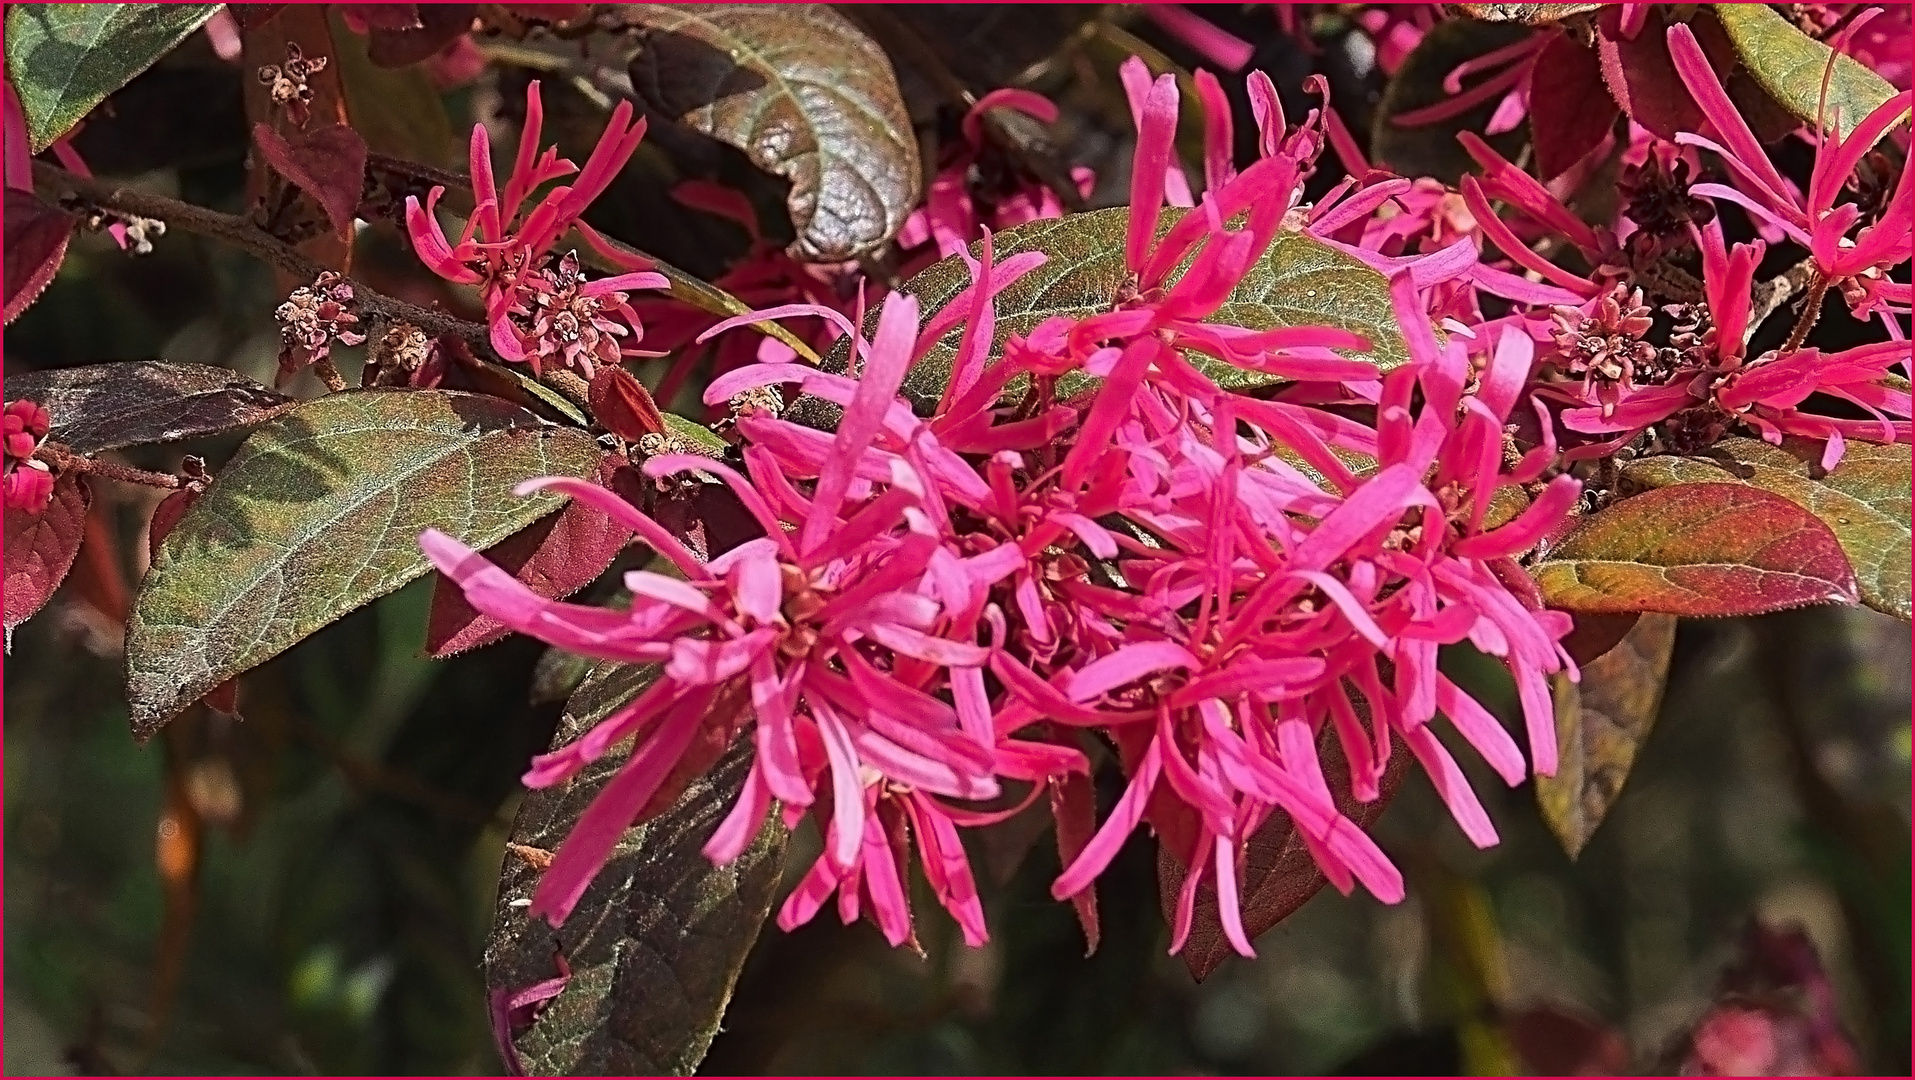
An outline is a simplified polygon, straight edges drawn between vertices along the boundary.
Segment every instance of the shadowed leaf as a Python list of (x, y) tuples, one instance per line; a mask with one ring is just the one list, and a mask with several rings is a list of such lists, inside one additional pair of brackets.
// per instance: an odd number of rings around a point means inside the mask
[(1655, 721), (1667, 680), (1677, 621), (1673, 616), (1652, 613), (1643, 616), (1615, 647), (1581, 668), (1581, 683), (1573, 683), (1559, 673), (1552, 682), (1559, 764), (1556, 776), (1537, 778), (1537, 798), (1546, 822), (1573, 859), (1580, 853), (1618, 796), (1639, 749)]
[(888, 58), (878, 46), (828, 5), (640, 5), (621, 6), (620, 17), (640, 31), (640, 50), (630, 65), (633, 87), (650, 108), (744, 151), (756, 165), (792, 182), (787, 204), (797, 234), (793, 254), (814, 262), (841, 262), (871, 250), (896, 234), (919, 197), (922, 178), (917, 142)]
[[(1524, 40), (1532, 32), (1519, 23), (1492, 23), (1453, 18), (1439, 23), (1425, 35), (1391, 78), (1373, 118), (1370, 144), (1372, 160), (1406, 176), (1430, 176), (1454, 185), (1463, 174), (1480, 171), (1454, 137), (1462, 130), (1484, 133), (1503, 95), (1499, 94), (1455, 116), (1423, 123), (1403, 124), (1400, 117), (1454, 98), (1442, 82), (1457, 65)], [(1515, 130), (1485, 137), (1491, 146), (1506, 157), (1515, 160), (1527, 136), (1526, 124)], [(1464, 84), (1466, 90), (1485, 79), (1480, 73)]]
[(1582, 521), (1532, 572), (1550, 605), (1578, 613), (1662, 612), (1689, 616), (1750, 615), (1823, 602), (1856, 602), (1856, 577), (1834, 534), (1819, 519), (1778, 494), (1736, 484), (1700, 483), (1653, 490), (1621, 501)]
[(128, 628), (126, 665), (130, 716), (136, 737), (147, 738), (175, 713), (231, 676), (265, 661), (353, 609), (396, 589), (430, 569), (418, 545), (419, 532), (433, 526), (483, 550), (555, 510), (556, 496), (515, 497), (511, 488), (525, 479), (543, 475), (594, 476), (603, 454), (586, 432), (544, 424), (531, 414), (492, 398), (444, 391), (371, 391), (336, 394), (300, 405), (250, 437), (164, 541), (143, 584)]
[(4, 323), (11, 324), (45, 291), (63, 263), (75, 223), (73, 215), (47, 204), (31, 192), (9, 188), (5, 194), (4, 223)]
[(196, 437), (261, 423), (297, 405), (296, 401), (222, 367), (154, 361), (137, 361), (8, 374), (4, 384), (7, 399), (31, 398), (47, 408), (51, 421), (51, 438), (82, 454)]
[(49, 505), (37, 516), (9, 506), (5, 509), (4, 588), (4, 627), (9, 634), (44, 606), (68, 574), (84, 537), (86, 516), (90, 502), (90, 491), (83, 476), (73, 472), (57, 479)]
[(1718, 442), (1705, 457), (1652, 456), (1629, 465), (1623, 474), (1626, 481), (1657, 488), (1691, 483), (1738, 482), (1775, 493), (1816, 515), (1832, 530), (1854, 568), (1863, 604), (1906, 620), (1911, 617), (1910, 582), (1911, 536), (1910, 493), (1910, 455), (1906, 444), (1849, 443), (1844, 458), (1831, 473), (1820, 470), (1821, 443), (1789, 438), (1778, 448), (1760, 440), (1737, 437)]
[[(1597, 42), (1604, 80), (1617, 104), (1635, 121), (1661, 138), (1673, 140), (1678, 132), (1708, 131), (1704, 114), (1676, 70), (1667, 45), (1666, 25), (1661, 9), (1652, 7), (1639, 34), (1631, 40), (1623, 37), (1620, 30), (1621, 8), (1612, 8), (1601, 16), (1602, 33)], [(1704, 16), (1688, 23), (1717, 76), (1726, 79), (1734, 65), (1733, 51), (1716, 20)]]
[(32, 152), (39, 153), (66, 133), (96, 105), (145, 70), (213, 15), (218, 4), (10, 4), (5, 21), (6, 69), (25, 113)]
[(1895, 87), (1859, 62), (1808, 36), (1766, 4), (1718, 4), (1712, 6), (1745, 69), (1768, 94), (1796, 117), (1814, 124), (1823, 101), (1822, 79), (1832, 57), (1835, 65), (1828, 82), (1825, 122), (1833, 122), (1838, 110), (1843, 130), (1848, 132), (1896, 93)]
[(372, 151), (438, 166), (464, 160), (441, 94), (423, 66), (381, 67), (369, 53), (381, 33), (375, 30), (372, 41), (349, 32), (335, 13), (329, 21), (334, 48), (333, 58), (351, 124)]
[[(486, 962), (487, 982), (494, 992), (514, 993), (553, 976), (555, 950), (565, 955), (572, 977), (527, 1029), (507, 1034), (526, 1073), (608, 1075), (690, 1074), (714, 1037), (743, 963), (767, 914), (779, 881), (787, 833), (773, 817), (742, 856), (730, 866), (714, 867), (700, 850), (741, 789), (751, 758), (749, 740), (740, 740), (704, 775), (692, 781), (672, 805), (644, 824), (628, 829), (562, 929), (528, 917), (523, 903), (538, 882), (537, 860), (506, 854)], [(578, 817), (628, 755), (621, 746), (563, 786), (528, 792), (510, 838), (521, 850), (555, 852)], [(655, 668), (601, 662), (572, 695), (552, 746), (565, 745), (635, 696), (655, 676)]]

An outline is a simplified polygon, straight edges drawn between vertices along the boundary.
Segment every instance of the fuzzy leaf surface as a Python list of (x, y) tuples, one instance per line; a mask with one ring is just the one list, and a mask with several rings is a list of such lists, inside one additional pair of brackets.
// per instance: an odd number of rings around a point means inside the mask
[(1693, 483), (1738, 482), (1776, 494), (1814, 514), (1830, 527), (1855, 570), (1862, 603), (1905, 620), (1911, 619), (1911, 566), (1910, 456), (1906, 444), (1849, 443), (1842, 461), (1831, 473), (1820, 470), (1821, 443), (1791, 438), (1778, 447), (1757, 439), (1734, 437), (1719, 442), (1703, 457), (1656, 456), (1639, 460), (1625, 469), (1624, 480), (1654, 488)]
[(144, 71), (212, 16), (220, 4), (22, 4), (9, 6), (5, 24), (6, 69), (25, 113), (32, 153), (44, 151), (104, 99)]
[(261, 423), (294, 407), (299, 402), (223, 367), (153, 361), (101, 363), (60, 369), (10, 373), (5, 380), (6, 399), (31, 398), (47, 408), (51, 422), (50, 438), (81, 454), (197, 437)]
[(1826, 602), (1857, 602), (1856, 577), (1834, 534), (1821, 520), (1782, 496), (1740, 484), (1694, 483), (1652, 490), (1617, 502), (1583, 521), (1532, 571), (1549, 605), (1578, 613), (1660, 612), (1688, 616), (1743, 616)]
[(1561, 753), (1556, 775), (1536, 778), (1537, 798), (1546, 823), (1573, 859), (1579, 854), (1617, 799), (1638, 751), (1655, 721), (1667, 680), (1677, 621), (1672, 615), (1643, 615), (1616, 646), (1582, 667), (1580, 684), (1558, 674), (1552, 682), (1557, 742)]
[[(563, 927), (555, 930), (513, 902), (530, 896), (540, 873), (529, 861), (507, 852), (485, 964), (488, 986), (510, 994), (554, 975), (554, 951), (564, 954), (572, 974), (564, 988), (526, 1029), (505, 1034), (526, 1073), (534, 1075), (688, 1075), (702, 1059), (716, 1032), (739, 972), (771, 905), (780, 878), (787, 833), (773, 817), (736, 863), (714, 867), (700, 850), (736, 798), (751, 763), (750, 740), (740, 740), (657, 816), (628, 830)], [(523, 850), (553, 851), (628, 754), (620, 746), (566, 784), (527, 793), (510, 839)], [(633, 698), (655, 677), (656, 667), (607, 663), (597, 664), (568, 701), (552, 746), (565, 745)]]
[(443, 391), (366, 391), (335, 394), (300, 405), (250, 437), (161, 545), (140, 591), (128, 628), (126, 666), (131, 718), (136, 737), (149, 738), (168, 718), (228, 678), (269, 659), (340, 616), (426, 573), (431, 568), (417, 545), (422, 530), (436, 527), (478, 549), (488, 548), (559, 508), (555, 496), (516, 497), (511, 489), (522, 480), (543, 475), (594, 476), (603, 454), (586, 432), (545, 424), (526, 411), (489, 397)]
[[(1711, 5), (1745, 69), (1772, 98), (1797, 117), (1813, 124), (1821, 114), (1826, 124), (1832, 122), (1839, 111), (1843, 131), (1852, 131), (1868, 114), (1895, 96), (1895, 87), (1857, 61), (1808, 36), (1771, 7), (1760, 4), (1719, 3)], [(1817, 113), (1823, 107), (1822, 82), (1832, 57), (1835, 65), (1828, 81), (1825, 112)]]
[(55, 483), (50, 503), (38, 516), (9, 506), (4, 513), (4, 625), (8, 633), (42, 609), (69, 573), (84, 537), (86, 517), (90, 503), (90, 491), (83, 475), (75, 473), (61, 476)]

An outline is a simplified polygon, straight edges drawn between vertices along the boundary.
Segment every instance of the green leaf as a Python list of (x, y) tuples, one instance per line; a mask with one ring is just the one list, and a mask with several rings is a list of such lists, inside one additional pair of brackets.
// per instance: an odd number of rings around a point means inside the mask
[(1671, 615), (1651, 614), (1643, 616), (1615, 647), (1582, 667), (1580, 684), (1558, 674), (1552, 683), (1559, 765), (1555, 776), (1537, 778), (1537, 797), (1544, 819), (1573, 860), (1582, 850), (1618, 796), (1639, 749), (1654, 724), (1667, 681), (1677, 622)]
[(546, 424), (522, 409), (491, 397), (445, 391), (365, 391), (329, 395), (286, 413), (250, 437), (160, 546), (139, 593), (127, 631), (127, 688), (134, 733), (144, 740), (183, 708), (226, 679), (269, 659), (340, 616), (422, 575), (430, 568), (416, 543), (421, 530), (433, 526), (483, 550), (554, 511), (562, 502), (554, 496), (516, 497), (511, 488), (527, 478), (553, 474), (590, 478), (604, 453), (586, 432)]
[(1849, 443), (1844, 457), (1832, 473), (1820, 470), (1821, 442), (1789, 438), (1779, 448), (1757, 439), (1736, 437), (1720, 441), (1703, 457), (1656, 456), (1634, 462), (1623, 471), (1625, 481), (1654, 488), (1693, 483), (1738, 482), (1775, 493), (1816, 515), (1832, 530), (1854, 568), (1863, 604), (1906, 620), (1911, 619), (1911, 568), (1910, 455), (1906, 444)]
[(651, 108), (744, 151), (757, 167), (792, 181), (787, 204), (797, 235), (793, 254), (814, 262), (842, 262), (872, 250), (896, 234), (917, 202), (923, 181), (916, 137), (887, 54), (828, 4), (636, 5), (620, 5), (619, 16), (639, 31), (640, 49), (629, 68), (637, 95)]
[[(741, 858), (725, 867), (713, 866), (700, 851), (741, 790), (751, 759), (750, 740), (740, 739), (667, 810), (628, 831), (562, 928), (527, 918), (524, 902), (537, 884), (539, 853), (555, 851), (578, 817), (628, 755), (618, 748), (565, 785), (528, 792), (516, 819), (505, 862), (485, 965), (492, 993), (514, 993), (556, 974), (555, 949), (565, 955), (572, 977), (527, 1029), (510, 1035), (524, 1071), (534, 1075), (687, 1075), (698, 1065), (716, 1032), (739, 972), (771, 905), (782, 871), (787, 832), (773, 815)], [(552, 746), (567, 744), (631, 699), (655, 678), (657, 667), (604, 662), (596, 666), (570, 698)]]
[[(1294, 326), (1335, 326), (1365, 335), (1372, 343), (1371, 359), (1386, 372), (1408, 358), (1383, 277), (1363, 264), (1300, 233), (1282, 232), (1210, 321), (1258, 330)], [(1109, 310), (1125, 278), (1124, 241), (1129, 219), (1128, 208), (1118, 207), (1025, 224), (997, 235), (992, 243), (996, 261), (1033, 249), (1047, 254), (1047, 261), (998, 294), (995, 349), (1013, 334), (1025, 334), (1052, 316), (1082, 317)], [(941, 395), (962, 337), (961, 325), (934, 347), (906, 377), (901, 392), (918, 408), (929, 408)], [(936, 263), (906, 282), (900, 290), (917, 297), (926, 318), (956, 297), (971, 281), (963, 260), (955, 256)], [(1240, 369), (1207, 357), (1192, 357), (1204, 371), (1226, 389), (1243, 389), (1272, 383), (1270, 375)], [(1089, 376), (1060, 380), (1059, 393), (1074, 393), (1090, 386)], [(845, 352), (842, 345), (827, 357), (826, 366), (843, 370)], [(1166, 230), (1186, 211), (1174, 209), (1163, 213), (1159, 228)]]
[(1834, 534), (1818, 518), (1783, 497), (1757, 488), (1727, 483), (1699, 483), (1656, 489), (1616, 503), (1580, 523), (1546, 559), (1530, 568), (1550, 606), (1577, 612), (1609, 614), (1637, 611), (1693, 616), (1743, 616), (1826, 602), (1857, 602), (1856, 577)]
[[(1895, 96), (1896, 89), (1862, 64), (1807, 35), (1766, 4), (1719, 3), (1712, 6), (1745, 68), (1772, 98), (1802, 120), (1814, 123), (1820, 114), (1831, 123), (1839, 110), (1843, 131), (1852, 131), (1866, 116)], [(1823, 77), (1833, 57), (1834, 67), (1828, 81), (1825, 112), (1821, 113)]]
[(29, 398), (47, 408), (52, 424), (50, 437), (82, 455), (138, 445), (176, 441), (261, 423), (295, 406), (297, 401), (222, 367), (152, 361), (93, 364), (52, 370), (14, 372), (5, 378), (6, 399)]
[(145, 70), (213, 15), (219, 4), (10, 4), (5, 21), (7, 76), (17, 92), (26, 118), (31, 151), (38, 154), (65, 134), (96, 105)]
[[(1469, 19), (1449, 19), (1434, 25), (1405, 59), (1385, 89), (1371, 125), (1371, 159), (1405, 176), (1432, 176), (1452, 186), (1465, 174), (1478, 171), (1473, 160), (1456, 140), (1458, 131), (1484, 132), (1501, 95), (1453, 117), (1416, 125), (1399, 124), (1398, 117), (1452, 98), (1442, 85), (1447, 75), (1460, 64), (1527, 38), (1533, 31), (1517, 22), (1482, 22)], [(1515, 159), (1529, 136), (1526, 124), (1511, 131), (1484, 139), (1505, 158)], [(1485, 76), (1478, 74), (1470, 83), (1480, 82)]]

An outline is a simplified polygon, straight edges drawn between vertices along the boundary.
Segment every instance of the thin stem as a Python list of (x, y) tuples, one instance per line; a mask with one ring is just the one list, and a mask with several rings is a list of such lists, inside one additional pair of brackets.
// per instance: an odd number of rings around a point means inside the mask
[(140, 469), (73, 453), (58, 445), (47, 442), (35, 452), (35, 457), (46, 462), (59, 472), (74, 472), (90, 474), (122, 482), (165, 489), (178, 489), (187, 483), (179, 476)]
[[(174, 227), (228, 242), (300, 279), (310, 281), (329, 269), (246, 219), (107, 181), (84, 178), (36, 159), (33, 164), (36, 187), (57, 201), (72, 200), (114, 213), (156, 219)], [(363, 282), (347, 278), (363, 314), (389, 321), (407, 321), (434, 336), (455, 336), (490, 354), (489, 329), (483, 324), (462, 319), (381, 294)]]
[(1799, 349), (1818, 321), (1829, 282), (1827, 277), (1818, 273), (1812, 285), (1804, 308), (1781, 351), (1785, 354)]
[(1744, 333), (1744, 345), (1748, 344), (1771, 314), (1813, 284), (1818, 275), (1813, 258), (1806, 258), (1775, 277), (1757, 284), (1755, 288), (1753, 308)]

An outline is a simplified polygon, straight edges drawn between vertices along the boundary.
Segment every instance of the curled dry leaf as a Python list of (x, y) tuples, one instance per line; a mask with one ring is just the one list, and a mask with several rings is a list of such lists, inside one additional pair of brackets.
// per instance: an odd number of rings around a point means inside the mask
[(1673, 650), (1677, 620), (1672, 616), (1652, 613), (1642, 616), (1616, 646), (1582, 667), (1580, 684), (1558, 674), (1552, 681), (1559, 763), (1556, 775), (1537, 779), (1537, 797), (1545, 820), (1572, 858), (1580, 853), (1617, 798), (1637, 754), (1654, 723), (1663, 696)]
[(744, 151), (756, 165), (792, 182), (787, 204), (797, 236), (792, 253), (811, 262), (843, 262), (871, 250), (897, 234), (919, 197), (923, 180), (916, 139), (888, 57), (875, 43), (827, 5), (636, 5), (621, 6), (620, 16), (639, 31), (640, 49), (630, 64), (632, 85), (650, 108)]

